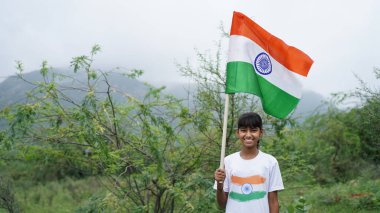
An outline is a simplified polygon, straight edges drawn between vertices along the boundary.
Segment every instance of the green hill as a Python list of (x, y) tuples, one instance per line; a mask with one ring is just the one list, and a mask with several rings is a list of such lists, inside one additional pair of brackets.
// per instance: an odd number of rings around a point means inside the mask
[[(25, 81), (16, 76), (12, 76), (0, 83), (0, 108), (15, 103), (21, 103), (27, 101), (26, 93), (34, 89), (34, 86), (27, 82), (35, 83), (43, 80), (38, 70), (23, 74)], [(148, 89), (148, 86), (139, 80), (126, 78), (119, 73), (112, 73), (107, 75), (107, 79), (112, 88), (115, 93), (115, 97), (116, 101), (121, 102), (126, 99), (126, 94), (142, 100)], [(58, 81), (65, 92), (65, 94), (74, 100), (79, 100), (85, 93), (85, 91), (73, 90), (69, 88), (78, 87), (87, 83), (87, 77), (85, 73), (79, 73), (75, 74), (66, 70), (58, 69), (54, 69), (54, 72), (64, 75), (69, 76), (65, 78), (57, 77)], [(326, 110), (323, 106), (324, 97), (316, 92), (310, 91), (305, 91), (303, 97), (297, 107), (293, 115), (297, 118), (301, 120), (306, 116), (311, 114), (317, 110)], [(159, 86), (166, 86), (165, 93), (174, 95), (176, 97), (187, 100), (191, 100), (192, 94), (195, 90), (195, 86), (191, 84), (179, 83), (171, 83), (173, 84), (161, 85)], [(104, 80), (97, 82), (98, 97), (101, 97), (105, 95), (104, 93), (107, 89), (107, 84)]]

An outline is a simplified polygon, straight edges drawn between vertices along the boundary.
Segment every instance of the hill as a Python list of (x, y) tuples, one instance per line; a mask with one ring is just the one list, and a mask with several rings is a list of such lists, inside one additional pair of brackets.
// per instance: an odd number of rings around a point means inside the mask
[[(37, 83), (44, 80), (38, 70), (28, 73), (22, 75), (25, 81), (16, 76), (12, 76), (0, 83), (0, 108), (4, 107), (4, 106), (16, 103), (22, 103), (26, 101), (27, 97), (26, 93), (34, 89), (35, 86), (27, 82)], [(119, 92), (114, 96), (120, 101), (126, 93), (137, 98), (143, 98), (144, 95), (148, 88), (145, 84), (137, 80), (123, 77), (118, 73), (107, 75), (107, 80), (114, 90)], [(84, 73), (73, 73), (66, 70), (54, 69), (54, 72), (68, 77), (63, 78), (57, 75), (56, 80), (61, 86), (65, 90), (65, 94), (74, 100), (80, 100), (86, 92), (84, 91), (74, 90), (73, 87), (83, 88), (87, 81), (87, 75)], [(102, 80), (97, 82), (96, 83), (96, 91), (103, 92), (107, 90), (107, 83)], [(106, 94), (99, 93), (98, 96), (101, 97)]]
[[(0, 108), (15, 103), (21, 103), (27, 101), (26, 93), (34, 89), (34, 86), (22, 80), (16, 76), (12, 76), (0, 83)], [(107, 79), (114, 89), (118, 91), (115, 96), (116, 101), (123, 101), (126, 93), (139, 99), (142, 99), (148, 90), (148, 86), (139, 80), (123, 77), (118, 73), (113, 73), (107, 76)], [(301, 121), (316, 110), (324, 110), (323, 104), (324, 98), (322, 95), (312, 91), (305, 91), (302, 98), (295, 111), (293, 116)], [(179, 84), (175, 84), (161, 85), (166, 86), (165, 93), (174, 95), (176, 97), (191, 101), (191, 94), (195, 89), (195, 85), (177, 83)], [(87, 78), (85, 73), (75, 74), (76, 81), (71, 78), (57, 78), (59, 83), (64, 87), (67, 88), (77, 87), (86, 82)], [(38, 70), (23, 75), (25, 79), (30, 82), (35, 82), (43, 80)], [(75, 100), (79, 100), (85, 93), (80, 94), (76, 91), (67, 89), (65, 93)], [(97, 91), (106, 91), (107, 85), (105, 81), (97, 82)], [(73, 77), (74, 73), (71, 73), (66, 70), (55, 69), (54, 71), (57, 73)]]

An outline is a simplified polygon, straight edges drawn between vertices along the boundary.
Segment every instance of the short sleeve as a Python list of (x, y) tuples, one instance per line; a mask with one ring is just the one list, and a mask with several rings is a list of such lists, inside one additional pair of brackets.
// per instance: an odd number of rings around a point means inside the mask
[(279, 165), (276, 159), (273, 165), (270, 172), (270, 176), (269, 180), (270, 180), (269, 184), (269, 188), (268, 192), (283, 190), (284, 188), (283, 182), (282, 179), (280, 170)]

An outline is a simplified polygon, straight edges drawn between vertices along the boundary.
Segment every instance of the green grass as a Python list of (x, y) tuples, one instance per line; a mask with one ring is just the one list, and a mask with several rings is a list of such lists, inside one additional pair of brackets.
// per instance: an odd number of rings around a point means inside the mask
[(43, 213), (54, 212), (58, 213), (73, 212), (81, 206), (85, 205), (89, 200), (92, 197), (98, 194), (105, 194), (105, 190), (96, 178), (88, 178), (86, 179), (76, 180), (70, 179), (66, 179), (58, 181), (50, 181), (52, 182), (34, 184), (30, 182), (25, 182), (15, 185), (15, 192), (17, 201), (23, 212), (36, 212)]
[[(112, 196), (99, 181), (97, 177), (89, 177), (89, 178), (77, 180), (68, 178), (58, 181), (52, 181), (44, 183), (34, 183), (30, 181), (20, 180), (14, 182), (14, 189), (17, 201), (22, 212), (33, 212), (46, 213), (54, 212), (58, 213), (71, 212), (88, 212), (90, 210), (102, 208), (103, 212), (108, 212), (107, 209), (117, 209), (117, 198)], [(279, 197), (281, 208), (281, 212), (287, 212), (332, 213), (342, 212), (347, 213), (371, 213), (380, 212), (380, 193), (379, 189), (380, 183), (380, 179), (375, 180), (354, 180), (347, 183), (341, 183), (328, 186), (308, 185), (304, 185), (297, 183), (286, 183), (286, 189), (279, 193)], [(308, 211), (301, 211), (304, 207)], [(0, 213), (7, 212), (0, 209)]]
[(300, 203), (299, 201), (302, 196), (305, 202), (301, 206), (307, 207), (308, 211), (294, 211), (297, 212), (303, 212), (318, 213), (322, 212), (327, 213), (345, 212), (346, 213), (361, 212), (365, 213), (374, 212), (380, 212), (380, 193), (379, 189), (380, 183), (380, 179), (375, 180), (354, 180), (347, 183), (340, 183), (328, 186), (320, 186), (316, 185), (306, 186), (301, 186), (298, 184), (290, 183), (285, 190), (279, 193), (279, 198), (281, 206), (282, 212), (286, 212), (285, 209), (290, 206), (295, 206)]

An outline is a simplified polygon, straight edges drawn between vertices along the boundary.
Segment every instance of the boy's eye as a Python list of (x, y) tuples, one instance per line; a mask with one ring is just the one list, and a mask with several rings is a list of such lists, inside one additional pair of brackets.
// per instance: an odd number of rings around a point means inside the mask
[(243, 132), (247, 132), (249, 130), (251, 132), (255, 132), (259, 131), (259, 128), (251, 128), (247, 129), (245, 128), (241, 128), (240, 131)]

